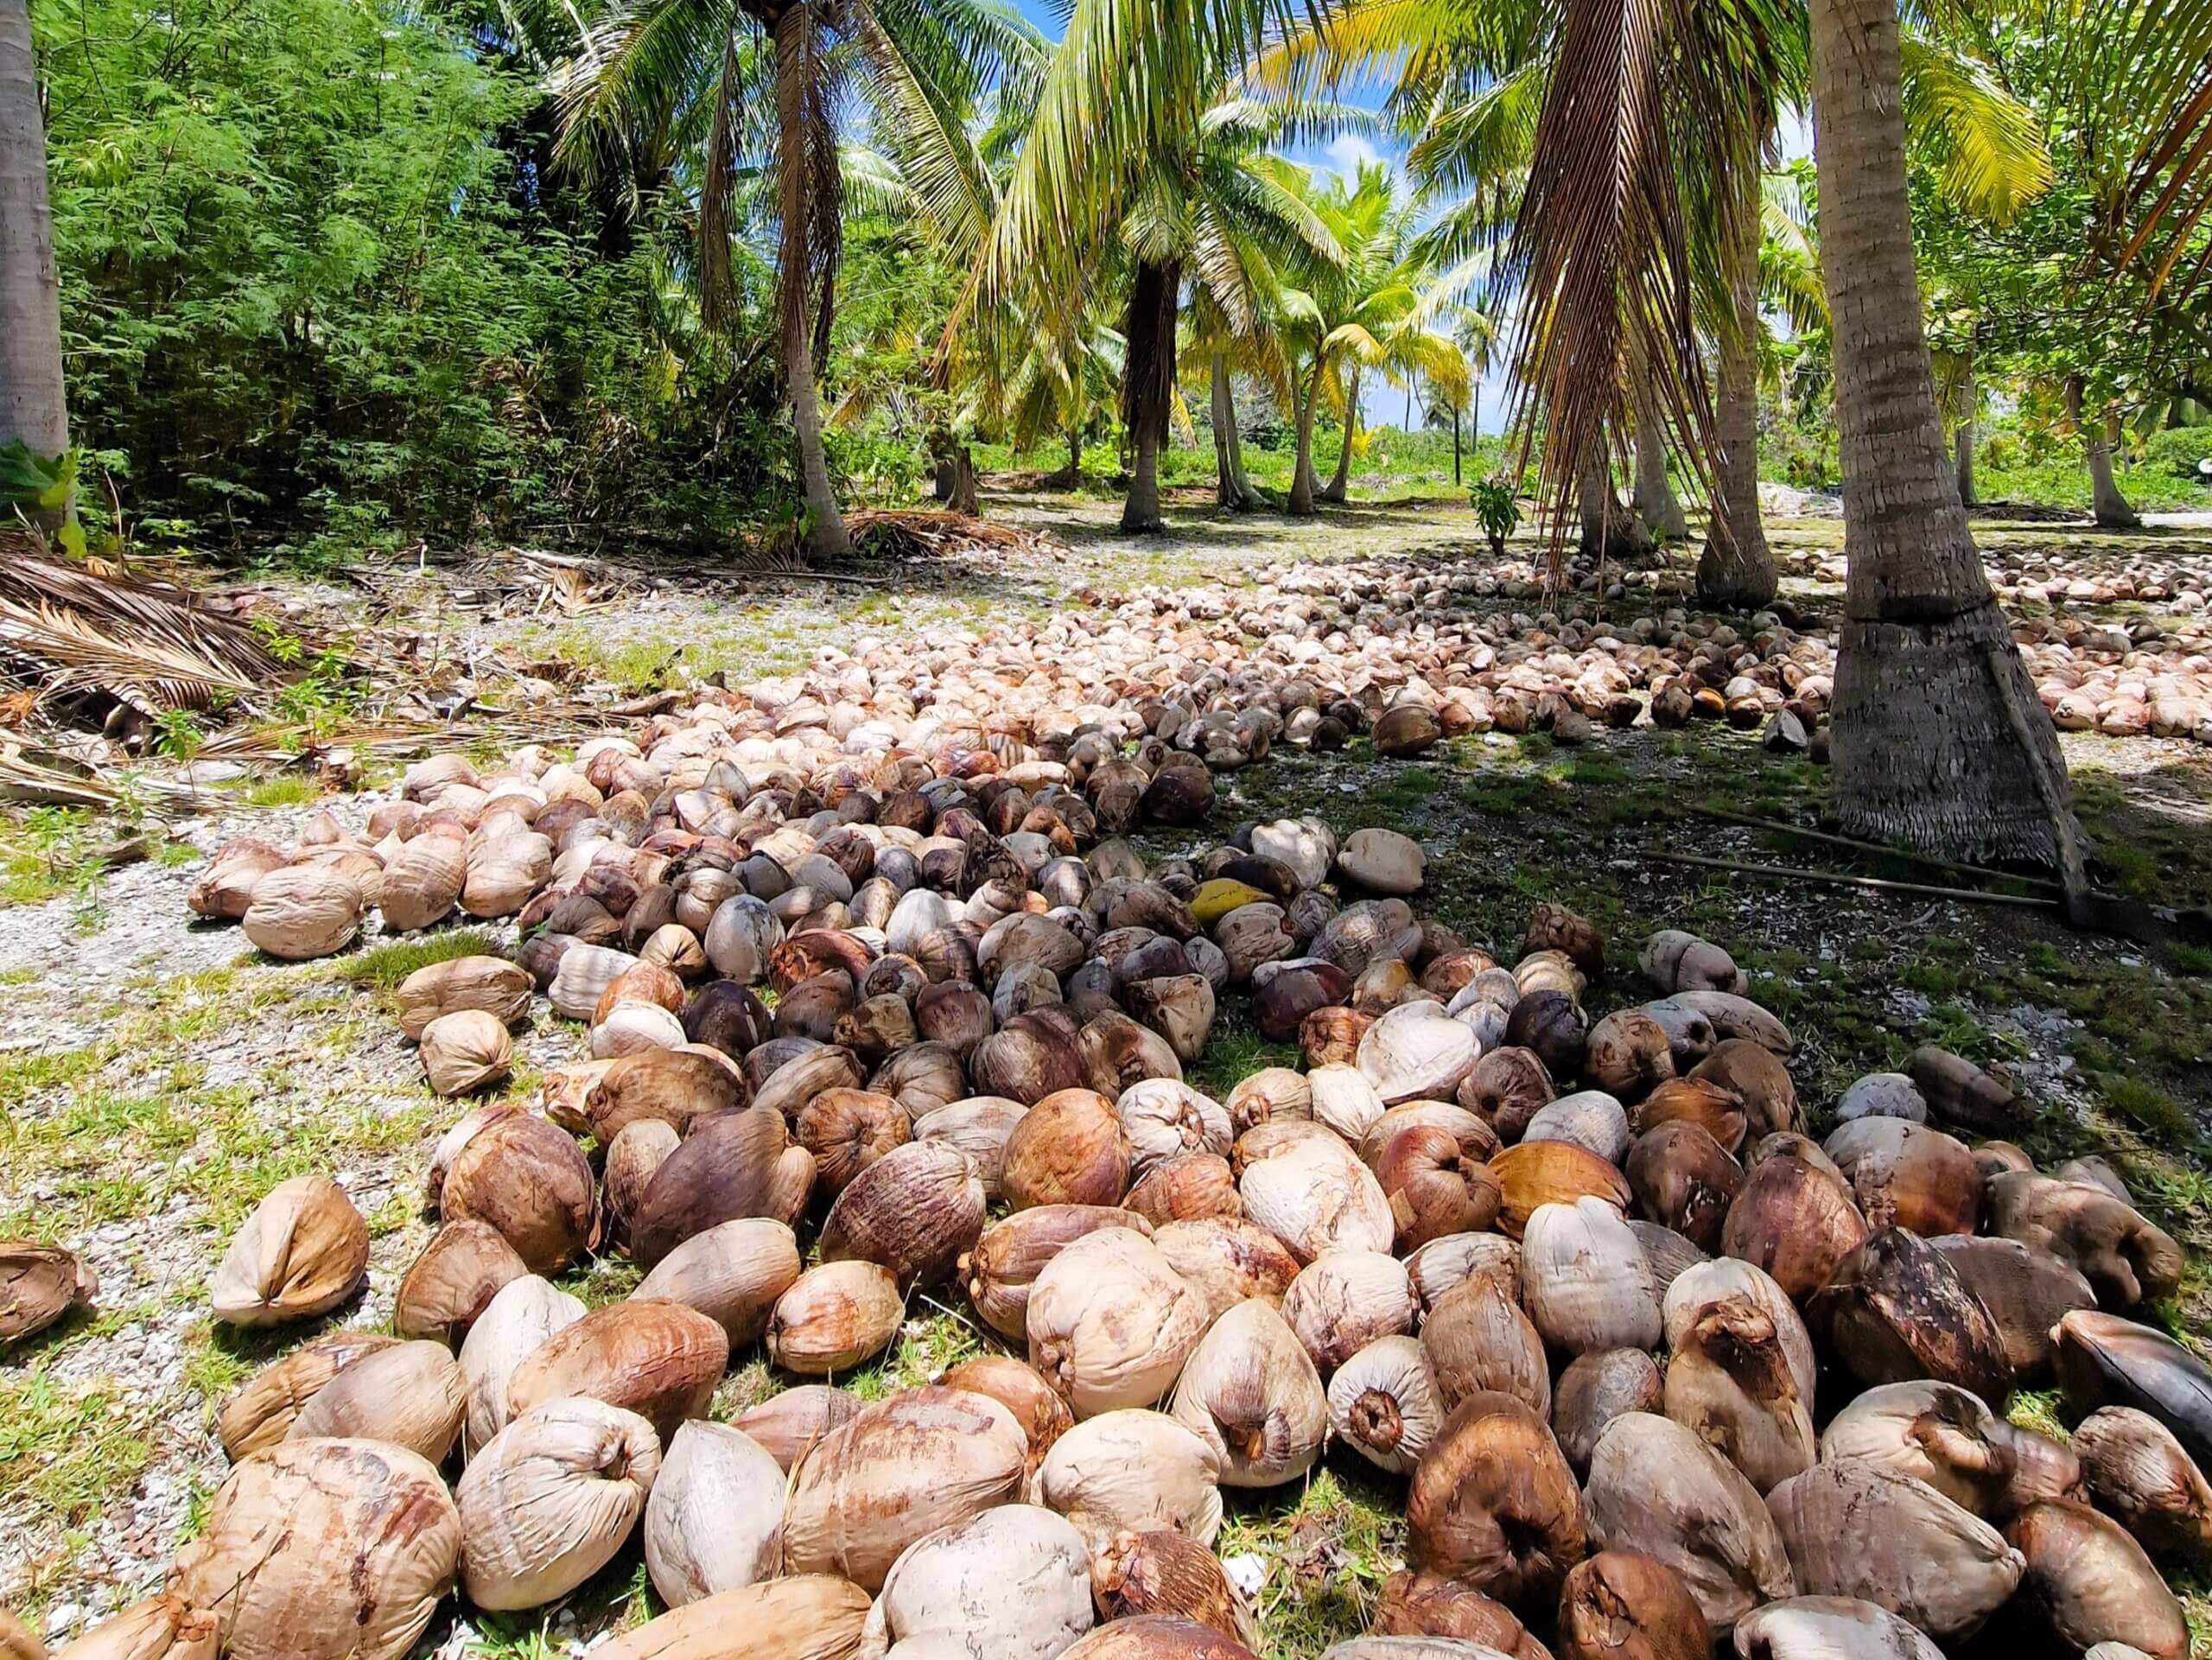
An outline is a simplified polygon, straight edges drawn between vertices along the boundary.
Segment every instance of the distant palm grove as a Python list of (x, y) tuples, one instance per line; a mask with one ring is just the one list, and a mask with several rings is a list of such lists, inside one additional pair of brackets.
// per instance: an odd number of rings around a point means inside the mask
[[(81, 512), (201, 549), (322, 550), (647, 531), (711, 549), (757, 535), (821, 561), (846, 554), (849, 509), (930, 498), (975, 510), (980, 463), (1121, 499), (1124, 530), (1161, 531), (1169, 506), (1304, 516), (1360, 496), (1503, 486), (1561, 545), (1630, 557), (1662, 538), (1690, 544), (1705, 604), (1756, 608), (1775, 596), (1759, 480), (1840, 492), (1850, 566), (1835, 707), (1839, 795), (1846, 821), (1967, 854), (2066, 860), (2065, 776), (1983, 580), (1964, 508), (1982, 493), (2018, 491), (2129, 526), (2141, 505), (2195, 502), (2212, 342), (2212, 0), (1949, 0), (1900, 16), (1894, 0), (1096, 0), (1034, 16), (1002, 0), (0, 0), (0, 445), (78, 458)], [(1353, 152), (1390, 158), (1337, 172), (1313, 158)]]

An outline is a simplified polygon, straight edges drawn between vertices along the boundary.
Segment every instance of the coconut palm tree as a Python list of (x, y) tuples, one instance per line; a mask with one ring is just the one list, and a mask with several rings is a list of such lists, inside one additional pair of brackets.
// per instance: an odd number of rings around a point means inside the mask
[(27, 0), (0, 0), (0, 446), (20, 441), (35, 456), (49, 460), (67, 449), (68, 439), (60, 332), (57, 274), (48, 196), (47, 158)]
[(833, 279), (841, 241), (843, 183), (839, 127), (859, 92), (925, 146), (934, 135), (939, 155), (918, 181), (924, 194), (954, 196), (973, 162), (964, 122), (991, 88), (1016, 84), (1042, 60), (1043, 41), (1014, 12), (989, 0), (616, 0), (555, 77), (563, 107), (562, 158), (588, 173), (628, 152), (626, 135), (663, 123), (671, 111), (704, 130), (702, 155), (687, 185), (697, 196), (697, 282), (706, 321), (724, 327), (740, 314), (731, 270), (741, 185), (755, 164), (771, 183), (776, 242), (776, 338), (791, 407), (810, 555), (838, 557), (850, 546), (827, 467), (817, 381), (834, 305)]

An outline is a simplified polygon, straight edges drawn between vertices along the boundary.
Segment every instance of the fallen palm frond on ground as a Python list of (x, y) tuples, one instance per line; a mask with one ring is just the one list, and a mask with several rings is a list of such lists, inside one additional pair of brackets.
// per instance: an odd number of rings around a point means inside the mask
[(250, 626), (202, 607), (187, 591), (89, 570), (35, 556), (27, 539), (0, 538), (0, 666), (43, 699), (71, 692), (100, 695), (150, 718), (169, 709), (205, 709), (225, 694), (245, 695), (289, 679), (286, 666)]
[(979, 551), (1030, 551), (1049, 547), (1052, 539), (1042, 533), (948, 510), (865, 510), (847, 515), (847, 523), (856, 552), (865, 559), (939, 557)]
[(127, 779), (56, 751), (0, 739), (0, 801), (41, 805), (81, 807), (104, 811), (125, 806), (157, 809), (189, 806), (196, 798), (193, 789), (132, 773)]

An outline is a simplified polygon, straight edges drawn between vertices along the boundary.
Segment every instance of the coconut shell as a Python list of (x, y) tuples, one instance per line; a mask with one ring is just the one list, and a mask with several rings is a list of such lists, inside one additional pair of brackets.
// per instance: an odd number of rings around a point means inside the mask
[(801, 1384), (785, 1390), (739, 1415), (732, 1422), (770, 1453), (781, 1469), (787, 1472), (828, 1431), (858, 1414), (865, 1402), (844, 1390), (820, 1384)]
[(394, 1328), (402, 1337), (427, 1339), (455, 1345), (502, 1287), (530, 1271), (521, 1257), (495, 1229), (475, 1220), (460, 1220), (442, 1227), (410, 1266), (397, 1291), (393, 1318)]
[(484, 1126), (454, 1155), (441, 1189), (441, 1212), (448, 1221), (473, 1219), (486, 1223), (505, 1237), (533, 1274), (556, 1273), (596, 1243), (598, 1219), (592, 1171), (573, 1138), (547, 1120), (526, 1113), (500, 1118)]
[(722, 1222), (741, 1218), (780, 1215), (777, 1183), (778, 1163), (788, 1148), (784, 1119), (772, 1108), (758, 1104), (740, 1111), (714, 1116), (703, 1122), (658, 1168), (639, 1207), (632, 1229), (633, 1257), (649, 1269), (682, 1242)]
[(1211, 1448), (1187, 1428), (1164, 1414), (1147, 1410), (1112, 1411), (1080, 1422), (1058, 1440), (1038, 1472), (1035, 1489), (1042, 1503), (1070, 1518), (1097, 1553), (1118, 1531), (1171, 1528), (1210, 1549), (1223, 1520), (1217, 1457)]
[(1241, 1216), (1242, 1204), (1232, 1168), (1227, 1160), (1213, 1153), (1192, 1153), (1159, 1162), (1132, 1187), (1123, 1204), (1159, 1227), (1178, 1221), (1211, 1217), (1235, 1218)]
[(1980, 1219), (1981, 1184), (1974, 1154), (1961, 1142), (1937, 1130), (1898, 1118), (1876, 1116), (1856, 1119), (1839, 1127), (1822, 1146), (1853, 1187), (1855, 1200), (1870, 1227), (1896, 1226), (1925, 1237), (1951, 1233), (1974, 1234)]
[(662, 1600), (673, 1609), (778, 1576), (781, 1568), (785, 1472), (765, 1448), (739, 1428), (693, 1419), (680, 1427), (666, 1449), (644, 1509), (644, 1551), (650, 1577)]
[(99, 1289), (97, 1276), (75, 1254), (57, 1247), (25, 1241), (0, 1241), (0, 1345), (14, 1342), (48, 1328), (75, 1307), (90, 1308)]
[(1010, 1338), (1027, 1339), (1027, 1304), (1033, 1283), (1047, 1263), (1065, 1247), (1101, 1228), (1131, 1228), (1148, 1233), (1150, 1224), (1136, 1213), (1109, 1205), (1048, 1205), (1019, 1212), (988, 1227), (958, 1268), (975, 1307), (991, 1328)]
[(655, 1048), (618, 1058), (608, 1065), (591, 1086), (585, 1104), (591, 1134), (603, 1145), (611, 1143), (626, 1124), (640, 1117), (659, 1118), (683, 1135), (709, 1114), (734, 1111), (747, 1105), (747, 1089), (741, 1076), (709, 1055), (690, 1051)]
[(660, 1446), (650, 1425), (635, 1414), (585, 1396), (550, 1401), (515, 1418), (470, 1460), (454, 1491), (462, 1523), (461, 1575), (467, 1598), (479, 1608), (495, 1611), (537, 1608), (575, 1590), (606, 1565), (624, 1545), (641, 1513), (660, 1465)]
[(1832, 1420), (1821, 1437), (1820, 1453), (1825, 1460), (1860, 1458), (1929, 1485), (1961, 1507), (1985, 1517), (2002, 1514), (2018, 1461), (2008, 1425), (2001, 1424), (1980, 1398), (1953, 1384), (1923, 1380), (1878, 1386), (1861, 1394)]
[(1789, 1554), (1796, 1587), (1808, 1594), (1859, 1597), (1888, 1608), (1939, 1640), (1969, 1633), (2009, 1598), (2020, 1580), (2024, 1560), (1993, 1529), (1925, 1485), (1862, 1460), (1819, 1464), (1776, 1487), (1768, 1507)]
[(1759, 1496), (1743, 1474), (1686, 1428), (1662, 1416), (1630, 1412), (1615, 1418), (1600, 1435), (1592, 1453), (1586, 1498), (1591, 1536), (1605, 1549), (1640, 1549), (1663, 1562), (1681, 1577), (1712, 1629), (1725, 1631), (1760, 1602), (1796, 1593), (1796, 1586), (1783, 1540)]
[(865, 1588), (880, 1588), (899, 1554), (917, 1539), (1015, 1498), (1026, 1472), (1027, 1441), (1013, 1414), (994, 1399), (961, 1390), (924, 1388), (905, 1391), (873, 1405), (829, 1434), (798, 1466), (791, 1477), (785, 1523), (785, 1568), (791, 1573), (841, 1572)]
[(679, 1132), (664, 1120), (648, 1117), (626, 1123), (607, 1148), (601, 1191), (603, 1239), (626, 1251), (632, 1220), (659, 1167), (680, 1143)]
[(1708, 1078), (1677, 1078), (1661, 1084), (1637, 1106), (1637, 1124), (1644, 1134), (1669, 1123), (1687, 1123), (1700, 1128), (1732, 1157), (1741, 1150), (1749, 1124), (1741, 1098), (1734, 1091)]
[(1633, 1198), (1628, 1182), (1618, 1169), (1582, 1148), (1564, 1141), (1524, 1142), (1505, 1148), (1489, 1162), (1501, 1186), (1501, 1199), (1497, 1222), (1499, 1231), (1516, 1241), (1521, 1239), (1530, 1216), (1542, 1205), (1571, 1202), (1586, 1195), (1599, 1199), (1624, 1214)]
[(504, 1286), (474, 1324), (461, 1347), (459, 1358), (467, 1392), (464, 1422), (464, 1449), (471, 1451), (487, 1443), (509, 1418), (508, 1386), (515, 1371), (555, 1332), (584, 1316), (582, 1301), (537, 1276), (526, 1276)]
[(810, 1574), (769, 1580), (721, 1593), (674, 1609), (594, 1649), (594, 1660), (852, 1660), (858, 1653), (870, 1600), (868, 1591), (834, 1575)]
[(855, 1259), (817, 1266), (801, 1274), (776, 1301), (764, 1337), (770, 1358), (783, 1368), (804, 1375), (827, 1376), (847, 1371), (887, 1347), (905, 1319), (905, 1306), (892, 1273), (874, 1262)]
[(798, 1278), (802, 1266), (795, 1237), (789, 1225), (772, 1218), (741, 1218), (715, 1226), (677, 1246), (645, 1276), (632, 1294), (639, 1301), (660, 1299), (681, 1303), (707, 1315), (722, 1327), (734, 1353), (763, 1337), (776, 1303)]
[(2091, 1284), (2102, 1305), (2116, 1308), (2171, 1295), (2178, 1286), (2185, 1259), (2178, 1243), (2101, 1185), (2021, 1173), (1997, 1175), (1987, 1183), (1989, 1231), (2050, 1252), (2077, 1269)]
[(1726, 1038), (1692, 1070), (1691, 1077), (1731, 1092), (1743, 1103), (1751, 1140), (1777, 1132), (1800, 1130), (1802, 1120), (1795, 1087), (1786, 1066), (1771, 1048), (1747, 1038)]
[(508, 1386), (508, 1409), (513, 1415), (568, 1396), (584, 1395), (635, 1412), (652, 1424), (664, 1446), (683, 1421), (703, 1415), (728, 1361), (728, 1343), (718, 1323), (696, 1310), (669, 1301), (632, 1300), (604, 1307), (555, 1332), (515, 1370)]
[(286, 961), (307, 960), (333, 955), (351, 944), (359, 933), (364, 894), (354, 877), (330, 865), (298, 864), (271, 870), (255, 881), (241, 925), (251, 942), (270, 957)]
[(2056, 1368), (2069, 1411), (2080, 1415), (2106, 1405), (2129, 1406), (2145, 1411), (2167, 1428), (2201, 1468), (2212, 1461), (2212, 1367), (2162, 1332), (2097, 1310), (2081, 1310), (2063, 1315), (2056, 1331)]
[(435, 1468), (416, 1453), (370, 1440), (292, 1440), (240, 1461), (211, 1500), (203, 1532), (175, 1558), (166, 1588), (189, 1607), (211, 1612), (218, 1620), (222, 1652), (242, 1660), (397, 1660), (410, 1651), (454, 1583), (462, 1532), (459, 1513)]
[(1568, 1574), (1560, 1595), (1558, 1650), (1563, 1660), (1707, 1660), (1712, 1650), (1712, 1634), (1700, 1609), (1681, 1577), (1660, 1560), (1634, 1549), (1604, 1549), (1581, 1561)]
[(1428, 1637), (1452, 1639), (1522, 1660), (1548, 1660), (1549, 1651), (1529, 1633), (1515, 1613), (1491, 1598), (1456, 1580), (1430, 1573), (1402, 1568), (1385, 1581), (1369, 1627), (1371, 1637)]
[(379, 1333), (340, 1332), (312, 1341), (257, 1371), (225, 1402), (215, 1424), (226, 1455), (235, 1461), (285, 1440), (302, 1408), (345, 1369), (399, 1342), (398, 1339)]
[(1263, 1301), (1250, 1301), (1226, 1312), (1208, 1329), (1191, 1354), (1177, 1383), (1169, 1413), (1206, 1441), (1220, 1459), (1222, 1485), (1240, 1487), (1271, 1487), (1306, 1474), (1318, 1458), (1329, 1428), (1328, 1406), (1320, 1377), (1297, 1334), (1277, 1311)]
[(1497, 1391), (1521, 1401), (1541, 1416), (1548, 1416), (1553, 1401), (1542, 1339), (1511, 1294), (1493, 1275), (1474, 1275), (1443, 1294), (1421, 1326), (1421, 1342), (1433, 1371), (1440, 1399), (1448, 1411), (1475, 1394)]
[(1408, 1275), (1423, 1308), (1432, 1311), (1447, 1292), (1478, 1274), (1493, 1278), (1510, 1299), (1519, 1301), (1519, 1243), (1496, 1233), (1472, 1232), (1452, 1235), (1431, 1241), (1409, 1255), (1406, 1260)]
[(877, 1262), (890, 1270), (903, 1289), (935, 1286), (950, 1275), (958, 1258), (976, 1247), (987, 1214), (983, 1186), (970, 1161), (957, 1148), (939, 1142), (909, 1142), (893, 1150), (855, 1176), (831, 1206), (820, 1233), (820, 1255), (824, 1262), (852, 1258)]
[[(60, 1651), (57, 1660), (213, 1660), (218, 1653), (218, 1621), (212, 1612), (190, 1607), (175, 1595), (164, 1593), (145, 1598), (105, 1620)], [(48, 1660), (48, 1650), (26, 1632), (18, 1638), (9, 1631), (13, 1619), (0, 1615), (0, 1654), (10, 1660)]]
[(1171, 1529), (1117, 1531), (1092, 1558), (1090, 1568), (1090, 1587), (1100, 1619), (1110, 1621), (1146, 1615), (1170, 1616), (1210, 1628), (1225, 1638), (1236, 1638), (1251, 1629), (1251, 1617), (1211, 1551)]
[(280, 1183), (261, 1200), (230, 1244), (214, 1276), (210, 1293), (214, 1316), (228, 1325), (255, 1326), (314, 1317), (328, 1312), (350, 1298), (365, 1282), (369, 1245), (366, 1223), (340, 1187), (325, 1175), (304, 1175)]
[(1258, 1298), (1280, 1306), (1300, 1270), (1297, 1260), (1279, 1239), (1255, 1224), (1237, 1218), (1211, 1217), (1173, 1221), (1156, 1229), (1154, 1242), (1184, 1278), (1205, 1295), (1211, 1320), (1249, 1298)]
[(1065, 1089), (1038, 1099), (1009, 1134), (1001, 1174), (1001, 1188), (1009, 1205), (1018, 1211), (1040, 1205), (1116, 1205), (1127, 1192), (1133, 1152), (1110, 1100), (1088, 1089)]
[(1067, 1403), (1032, 1366), (1010, 1356), (986, 1354), (957, 1365), (936, 1380), (942, 1387), (983, 1394), (1007, 1407), (1022, 1427), (1029, 1442), (1028, 1468), (1033, 1472), (1058, 1438), (1073, 1426), (1074, 1417)]
[(1453, 1412), (1414, 1473), (1406, 1504), (1412, 1566), (1468, 1585), (1517, 1611), (1549, 1607), (1567, 1572), (1584, 1556), (1586, 1546), (1581, 1501), (1571, 1471), (1542, 1419), (1514, 1397), (1488, 1391), (1470, 1395)]
[(1835, 1660), (1836, 1656), (1866, 1657), (1866, 1660), (1942, 1660), (1942, 1650), (1908, 1623), (1874, 1604), (1857, 1598), (1796, 1597), (1770, 1603), (1751, 1612), (1737, 1624), (1736, 1652), (1739, 1660)]
[(1869, 1385), (1925, 1377), (1955, 1383), (1987, 1400), (2002, 1401), (2011, 1384), (2002, 1337), (1988, 1312), (1964, 1285), (1944, 1256), (1916, 1236), (1897, 1228), (1876, 1231), (1838, 1267), (1832, 1279), (1808, 1304), (1808, 1323), (1827, 1332), (1832, 1348), (1853, 1374)]

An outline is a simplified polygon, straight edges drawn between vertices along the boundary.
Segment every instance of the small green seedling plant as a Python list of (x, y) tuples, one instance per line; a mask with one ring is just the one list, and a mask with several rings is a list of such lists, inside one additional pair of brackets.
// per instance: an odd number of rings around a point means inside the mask
[(1482, 481), (1472, 486), (1470, 494), (1477, 520), (1487, 537), (1493, 556), (1503, 557), (1507, 539), (1517, 526), (1521, 514), (1510, 487), (1497, 481)]

